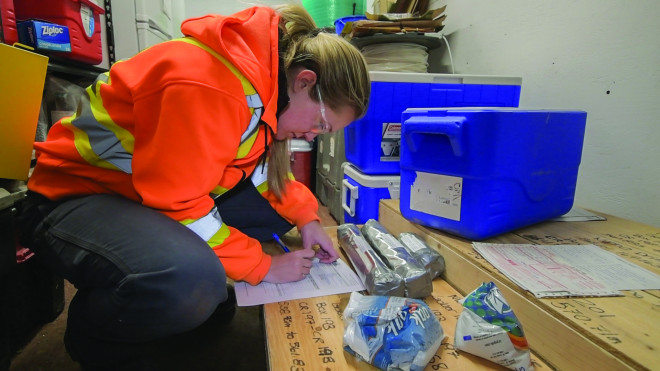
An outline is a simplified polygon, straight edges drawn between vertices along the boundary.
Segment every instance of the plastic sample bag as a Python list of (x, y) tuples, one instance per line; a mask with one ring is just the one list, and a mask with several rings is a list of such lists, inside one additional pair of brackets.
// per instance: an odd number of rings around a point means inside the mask
[(534, 369), (531, 363), (529, 347), (523, 331), (522, 326), (494, 282), (481, 284), (482, 285), (463, 299), (462, 304), (464, 308), (457, 322), (454, 344), (457, 349), (485, 358), (511, 369), (519, 371), (529, 371)]
[(365, 238), (384, 260), (386, 264), (404, 280), (405, 286), (405, 297), (423, 298), (432, 294), (432, 284), (430, 276), (422, 264), (404, 247), (402, 243), (387, 231), (379, 222), (374, 219), (369, 219), (364, 225), (361, 230)]
[(386, 265), (365, 239), (357, 226), (351, 223), (347, 223), (339, 226), (337, 230), (337, 238), (340, 245), (350, 260), (355, 270), (365, 286), (370, 295), (399, 296), (404, 296), (404, 292), (405, 288), (403, 279)]
[(343, 340), (345, 350), (359, 359), (372, 365), (382, 370), (423, 370), (439, 348), (444, 337), (444, 332), (438, 320), (433, 314), (428, 306), (422, 300), (409, 298), (381, 296), (365, 296), (353, 291), (343, 314), (345, 329)]

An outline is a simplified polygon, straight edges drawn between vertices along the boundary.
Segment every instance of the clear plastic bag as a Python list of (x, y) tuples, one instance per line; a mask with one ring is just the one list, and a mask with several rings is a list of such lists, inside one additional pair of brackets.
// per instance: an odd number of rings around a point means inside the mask
[(414, 371), (423, 370), (439, 348), (444, 338), (444, 332), (439, 322), (426, 303), (419, 299), (385, 296), (365, 296), (353, 291), (343, 314), (345, 329), (343, 340), (345, 350), (359, 359), (372, 365), (382, 370), (409, 370)]
[(518, 371), (529, 371), (533, 370), (530, 351), (522, 326), (507, 302), (493, 282), (481, 284), (482, 285), (464, 298), (462, 302), (464, 309), (458, 320), (455, 333), (454, 344), (457, 349), (485, 358), (511, 369)]

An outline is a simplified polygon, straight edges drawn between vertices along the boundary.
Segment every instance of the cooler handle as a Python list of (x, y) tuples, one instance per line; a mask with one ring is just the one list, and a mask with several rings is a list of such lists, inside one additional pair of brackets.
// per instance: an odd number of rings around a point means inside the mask
[(411, 151), (416, 152), (415, 144), (412, 138), (413, 134), (428, 134), (443, 135), (448, 136), (454, 155), (458, 157), (462, 156), (464, 152), (463, 137), (463, 125), (466, 120), (466, 117), (440, 117), (418, 116), (412, 116), (404, 122), (406, 134), (407, 145)]
[[(358, 186), (355, 186), (349, 183), (347, 179), (342, 179), (342, 192), (341, 197), (342, 207), (351, 217), (355, 217), (355, 204), (358, 197)], [(350, 207), (347, 203), (347, 191), (350, 191)]]

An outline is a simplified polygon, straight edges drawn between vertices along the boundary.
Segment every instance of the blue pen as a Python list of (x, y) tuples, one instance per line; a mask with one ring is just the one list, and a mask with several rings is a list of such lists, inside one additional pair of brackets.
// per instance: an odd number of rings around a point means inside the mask
[(285, 253), (289, 253), (290, 251), (287, 246), (283, 243), (277, 234), (273, 233), (273, 237), (277, 244), (283, 249)]

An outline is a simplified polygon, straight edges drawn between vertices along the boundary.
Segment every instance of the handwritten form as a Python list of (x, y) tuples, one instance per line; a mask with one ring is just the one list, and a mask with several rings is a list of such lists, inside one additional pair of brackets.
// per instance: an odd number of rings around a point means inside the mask
[(473, 248), (508, 278), (537, 297), (570, 296), (621, 296), (620, 290), (635, 290), (660, 289), (660, 276), (628, 261), (595, 245), (550, 245), (474, 243)]
[(362, 282), (353, 270), (341, 259), (329, 264), (319, 262), (315, 259), (309, 275), (299, 281), (281, 284), (262, 282), (255, 286), (242, 281), (234, 283), (238, 306), (250, 306), (296, 299), (309, 298), (364, 290), (365, 288)]

